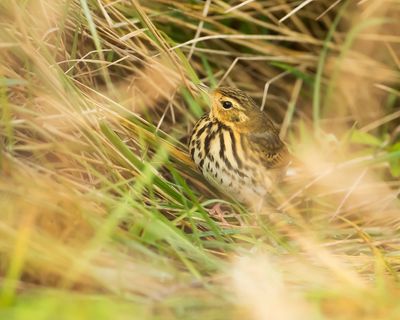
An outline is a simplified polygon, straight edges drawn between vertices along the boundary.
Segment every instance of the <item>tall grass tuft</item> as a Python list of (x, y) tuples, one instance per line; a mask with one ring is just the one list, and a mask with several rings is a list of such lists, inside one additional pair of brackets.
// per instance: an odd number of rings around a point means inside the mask
[[(400, 3), (388, 0), (340, 1), (242, 1), (36, 0), (20, 1), (2, 0), (0, 10), (0, 319), (305, 319), (399, 319), (400, 223), (400, 113), (399, 109), (400, 51)], [(218, 192), (204, 180), (188, 157), (186, 143), (191, 129), (200, 115), (208, 111), (208, 99), (196, 90), (200, 82), (214, 88), (219, 85), (235, 86), (248, 92), (281, 126), (281, 136), (286, 140), (297, 163), (296, 172), (273, 190), (269, 207), (253, 210)], [(224, 220), (209, 213), (216, 203), (224, 210)]]

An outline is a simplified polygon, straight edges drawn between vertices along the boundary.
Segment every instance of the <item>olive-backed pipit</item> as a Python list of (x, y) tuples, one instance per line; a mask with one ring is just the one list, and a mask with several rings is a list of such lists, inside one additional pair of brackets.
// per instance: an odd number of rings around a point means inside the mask
[(261, 111), (250, 96), (238, 89), (227, 87), (220, 87), (211, 93), (211, 111), (200, 118), (196, 124), (191, 135), (189, 146), (191, 157), (206, 178), (224, 191), (240, 201), (253, 204), (260, 199), (264, 198), (271, 188), (285, 173), (289, 160), (289, 154), (285, 144), (280, 140), (278, 128), (265, 112)]

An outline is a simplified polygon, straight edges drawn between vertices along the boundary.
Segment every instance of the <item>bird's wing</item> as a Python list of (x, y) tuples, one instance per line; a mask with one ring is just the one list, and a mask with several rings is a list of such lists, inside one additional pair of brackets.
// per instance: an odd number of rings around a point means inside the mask
[(268, 169), (276, 169), (285, 167), (289, 164), (290, 160), (290, 155), (286, 146), (279, 137), (279, 135), (276, 129), (268, 130), (268, 131), (253, 133), (249, 135), (249, 140), (252, 145), (254, 150), (261, 156), (263, 163)]

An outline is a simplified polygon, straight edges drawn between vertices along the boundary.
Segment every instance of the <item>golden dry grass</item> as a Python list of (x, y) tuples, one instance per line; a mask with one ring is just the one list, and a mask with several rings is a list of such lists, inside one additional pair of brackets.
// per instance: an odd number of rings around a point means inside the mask
[[(0, 1), (0, 89), (1, 123), (0, 232), (1, 318), (8, 319), (201, 319), (399, 319), (400, 222), (399, 213), (400, 167), (399, 90), (399, 2), (386, 0), (340, 1), (135, 1), (49, 1), (45, 0)], [(282, 127), (281, 132), (298, 161), (297, 172), (274, 190), (269, 207), (255, 213), (209, 187), (187, 157), (186, 140), (195, 121), (207, 108), (207, 101), (195, 89), (197, 83), (233, 85), (249, 92)], [(215, 203), (221, 203), (226, 214), (224, 223), (210, 216), (207, 210)]]

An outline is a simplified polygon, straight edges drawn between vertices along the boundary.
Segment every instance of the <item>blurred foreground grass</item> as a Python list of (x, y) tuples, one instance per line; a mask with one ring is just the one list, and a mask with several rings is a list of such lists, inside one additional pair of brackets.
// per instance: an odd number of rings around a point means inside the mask
[[(400, 319), (400, 216), (399, 205), (400, 147), (399, 74), (400, 62), (400, 2), (383, 0), (355, 1), (164, 1), (92, 1), (4, 0), (0, 2), (0, 141), (1, 145), (0, 208), (0, 319), (393, 319)], [(207, 100), (198, 94), (194, 85), (202, 82), (214, 87), (220, 84), (236, 86), (250, 93), (281, 125), (281, 133), (302, 165), (297, 175), (289, 178), (271, 194), (271, 206), (255, 213), (210, 188), (187, 157), (186, 140), (195, 121), (207, 108)], [(217, 202), (223, 206), (226, 222), (214, 218), (207, 212)]]

